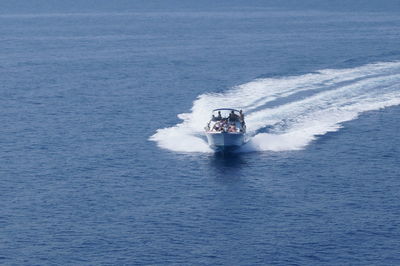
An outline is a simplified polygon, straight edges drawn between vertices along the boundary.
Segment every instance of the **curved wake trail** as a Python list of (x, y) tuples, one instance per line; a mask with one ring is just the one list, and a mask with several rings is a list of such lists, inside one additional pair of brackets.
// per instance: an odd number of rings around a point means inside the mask
[(243, 109), (246, 115), (246, 121), (249, 137), (249, 141), (240, 150), (244, 152), (255, 151), (281, 151), (302, 149), (319, 135), (329, 132), (336, 131), (341, 128), (341, 123), (355, 119), (361, 113), (400, 104), (400, 62), (383, 62), (346, 69), (327, 69), (305, 75), (276, 78), (259, 79), (233, 88), (224, 93), (210, 93), (200, 95), (193, 103), (192, 112), (178, 115), (183, 121), (175, 126), (158, 130), (150, 139), (156, 142), (159, 147), (179, 152), (212, 152), (203, 136), (204, 126), (208, 122), (211, 110), (220, 107), (227, 107)]

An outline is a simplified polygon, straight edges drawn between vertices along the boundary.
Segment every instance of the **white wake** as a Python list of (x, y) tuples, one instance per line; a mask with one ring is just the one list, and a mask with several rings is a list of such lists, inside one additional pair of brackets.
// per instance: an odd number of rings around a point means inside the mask
[(319, 135), (340, 129), (341, 123), (355, 119), (360, 113), (400, 104), (400, 62), (385, 62), (365, 65), (360, 67), (345, 69), (327, 69), (305, 75), (274, 78), (259, 79), (233, 88), (223, 93), (209, 93), (200, 95), (194, 102), (190, 113), (184, 113), (177, 116), (183, 121), (172, 127), (160, 129), (149, 139), (156, 142), (159, 147), (179, 152), (211, 152), (204, 137), (204, 127), (209, 119), (211, 110), (216, 108), (225, 107), (243, 109), (246, 115), (246, 122), (250, 140), (242, 147), (241, 151), (281, 151), (302, 149)]

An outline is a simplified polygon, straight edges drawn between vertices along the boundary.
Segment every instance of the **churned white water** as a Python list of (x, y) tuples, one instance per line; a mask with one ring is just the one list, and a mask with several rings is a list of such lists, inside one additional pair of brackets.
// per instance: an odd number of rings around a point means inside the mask
[(346, 69), (326, 69), (304, 75), (275, 78), (257, 79), (248, 83), (235, 87), (223, 93), (209, 93), (200, 95), (193, 103), (190, 113), (185, 113), (177, 115), (183, 122), (171, 127), (160, 129), (149, 139), (156, 142), (159, 147), (178, 152), (212, 152), (204, 137), (204, 127), (209, 119), (212, 109), (223, 107), (243, 109), (245, 113), (249, 139), (240, 151), (244, 152), (259, 151), (282, 151), (303, 149), (319, 135), (341, 129), (341, 123), (355, 119), (363, 112), (374, 110), (400, 104), (400, 62), (382, 62)]

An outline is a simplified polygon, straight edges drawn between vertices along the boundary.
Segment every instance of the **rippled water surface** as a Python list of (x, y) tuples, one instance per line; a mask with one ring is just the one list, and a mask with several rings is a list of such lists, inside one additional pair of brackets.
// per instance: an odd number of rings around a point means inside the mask
[[(31, 265), (177, 264), (238, 265), (270, 264), (331, 265), (395, 265), (400, 263), (400, 205), (400, 158), (399, 154), (400, 108), (400, 8), (394, 0), (359, 5), (360, 1), (351, 1), (344, 5), (317, 5), (311, 0), (298, 3), (287, 0), (279, 4), (228, 2), (181, 3), (177, 2), (142, 4), (138, 2), (117, 1), (114, 7), (102, 1), (96, 6), (84, 1), (76, 1), (70, 7), (41, 0), (37, 7), (20, 0), (18, 6), (6, 2), (0, 14), (0, 244), (0, 263)], [(243, 108), (246, 114), (250, 140), (241, 150), (230, 154), (215, 154), (207, 147), (202, 131), (211, 110), (218, 107)]]

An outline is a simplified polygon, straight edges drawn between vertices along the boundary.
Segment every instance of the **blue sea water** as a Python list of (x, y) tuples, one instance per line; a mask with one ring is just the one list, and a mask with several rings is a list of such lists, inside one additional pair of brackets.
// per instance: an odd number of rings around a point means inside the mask
[[(400, 6), (397, 1), (203, 1), (79, 1), (61, 2), (46, 0), (32, 2), (3, 0), (0, 6), (0, 265), (125, 265), (162, 264), (203, 265), (400, 265), (400, 154)], [(201, 133), (211, 110), (222, 105), (245, 109), (250, 139), (243, 149), (231, 154), (216, 154), (210, 151)]]

